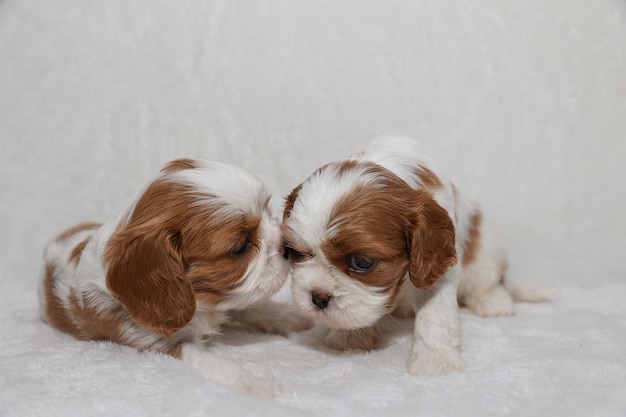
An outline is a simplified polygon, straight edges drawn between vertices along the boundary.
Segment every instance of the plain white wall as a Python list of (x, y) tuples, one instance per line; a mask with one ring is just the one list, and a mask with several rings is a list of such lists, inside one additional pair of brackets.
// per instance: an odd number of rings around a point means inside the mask
[(300, 0), (255, 1), (135, 0), (83, 1), (73, 0), (0, 0), (0, 260), (0, 283), (34, 287), (44, 244), (62, 229), (82, 220), (101, 220), (119, 209), (168, 160), (182, 156), (197, 156), (239, 164), (255, 172), (274, 192), (273, 206), (278, 214), (284, 196), (319, 165), (359, 150), (369, 140), (383, 132), (399, 132), (420, 138), (466, 191), (480, 200), (511, 253), (511, 279), (555, 287), (573, 284), (590, 285), (613, 280), (626, 280), (626, 193), (626, 2), (621, 0), (427, 1)]

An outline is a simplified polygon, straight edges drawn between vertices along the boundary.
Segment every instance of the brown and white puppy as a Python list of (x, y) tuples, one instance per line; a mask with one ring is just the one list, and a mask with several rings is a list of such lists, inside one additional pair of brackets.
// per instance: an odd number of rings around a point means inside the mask
[(400, 314), (415, 313), (414, 343), (408, 365), (411, 374), (442, 374), (465, 369), (460, 350), (458, 301), (481, 316), (513, 315), (513, 302), (510, 294), (502, 285), (506, 262), (504, 254), (492, 243), (484, 232), (481, 213), (477, 206), (463, 197), (430, 158), (425, 155), (417, 142), (407, 138), (385, 137), (376, 140), (363, 152), (354, 157), (324, 166), (295, 188), (286, 200), (283, 222), (284, 240), (291, 262), (293, 301), (303, 314), (331, 328), (325, 340), (326, 344), (337, 349), (372, 349), (377, 339), (376, 324), (386, 315), (395, 311)]
[(203, 346), (228, 318), (243, 319), (257, 328), (283, 333), (305, 329), (306, 323), (286, 307), (267, 301), (285, 282), (290, 267), (284, 257), (279, 222), (271, 217), (268, 205), (270, 197), (262, 183), (246, 170), (235, 166), (209, 161), (183, 159), (170, 162), (129, 207), (103, 225), (92, 223), (79, 225), (61, 234), (46, 247), (39, 294), (42, 314), (52, 326), (81, 340), (108, 340), (138, 349), (162, 352), (188, 362), (204, 376), (258, 395), (275, 395), (279, 389), (279, 383), (251, 375), (237, 364), (213, 354)]

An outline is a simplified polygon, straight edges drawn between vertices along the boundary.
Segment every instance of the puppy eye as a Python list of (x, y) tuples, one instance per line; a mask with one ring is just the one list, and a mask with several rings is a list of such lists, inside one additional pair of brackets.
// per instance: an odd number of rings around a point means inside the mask
[(306, 255), (291, 248), (288, 248), (289, 257), (287, 258), (294, 262), (299, 262), (303, 261), (306, 257)]
[(231, 252), (232, 255), (237, 256), (244, 254), (247, 250), (252, 244), (252, 241), (249, 239), (247, 239), (234, 248)]
[(309, 257), (308, 255), (298, 251), (290, 247), (285, 244), (284, 247), (284, 257), (288, 260), (295, 263), (303, 261)]
[(367, 272), (369, 270), (374, 266), (374, 259), (362, 257), (353, 256), (349, 258), (348, 265), (348, 269), (354, 272), (361, 273)]

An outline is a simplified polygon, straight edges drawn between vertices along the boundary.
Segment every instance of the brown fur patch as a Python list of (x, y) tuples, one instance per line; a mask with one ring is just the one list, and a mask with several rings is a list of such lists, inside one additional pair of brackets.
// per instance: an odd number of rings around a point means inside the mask
[(377, 164), (369, 163), (365, 163), (355, 160), (345, 160), (324, 166), (319, 169), (319, 171), (323, 170), (332, 165), (336, 169), (337, 179), (338, 179), (346, 175), (357, 167), (366, 165), (370, 167), (370, 169), (374, 169), (378, 170), (380, 168)]
[(130, 345), (141, 350), (141, 347), (129, 343), (130, 341), (125, 338), (122, 332), (123, 326), (130, 321), (130, 317), (121, 305), (112, 308), (100, 309), (94, 296), (84, 296), (82, 300), (83, 302), (83, 308), (81, 309), (77, 301), (76, 295), (72, 293), (70, 298), (74, 297), (74, 301), (70, 300), (70, 309), (75, 321), (80, 329), (80, 335), (78, 338), (82, 340), (109, 340), (119, 344)]
[(68, 261), (71, 265), (77, 266), (80, 261), (81, 256), (84, 249), (88, 243), (90, 239), (91, 238), (87, 238), (81, 242), (74, 247), (70, 254)]
[[(411, 189), (406, 183), (389, 171), (373, 163), (350, 163), (343, 166), (345, 172), (357, 168), (376, 176), (378, 183), (361, 186), (339, 200), (335, 205), (328, 228), (332, 237), (322, 245), (323, 252), (332, 264), (345, 274), (370, 286), (380, 288), (395, 300), (406, 272), (418, 288), (428, 288), (457, 260), (454, 248), (454, 227), (446, 212), (424, 191)], [(352, 256), (374, 259), (374, 266), (366, 272), (351, 271), (347, 264)], [(390, 309), (394, 307), (393, 300)]]
[(297, 185), (285, 199), (285, 201), (283, 213), (283, 221), (290, 216), (292, 210), (299, 193), (302, 187), (302, 184)]
[[(400, 179), (393, 178), (380, 168), (372, 166), (372, 169), (379, 170), (381, 176), (387, 176), (379, 186), (369, 185), (359, 187), (339, 200), (336, 204), (330, 218), (329, 230), (333, 230), (331, 238), (322, 245), (322, 250), (330, 262), (342, 272), (366, 284), (388, 291), (395, 287), (400, 279), (406, 274), (408, 265), (408, 255), (406, 241), (408, 230), (408, 207), (405, 199), (406, 191), (411, 191)], [(376, 264), (366, 273), (358, 273), (349, 270), (348, 263), (352, 256), (374, 259)]]
[(455, 230), (454, 225), (447, 212), (427, 193), (422, 193), (416, 200), (418, 209), (414, 213), (414, 218), (412, 222), (414, 226), (409, 241), (411, 257), (410, 261), (409, 274), (411, 280), (416, 287), (422, 289), (428, 289), (446, 273), (457, 261), (457, 255), (455, 245)]
[(59, 330), (72, 335), (78, 338), (79, 330), (55, 291), (55, 285), (56, 281), (54, 267), (49, 263), (45, 265), (45, 272), (43, 285), (44, 289), (45, 303), (46, 301), (45, 313), (47, 320), (51, 325)]
[[(81, 308), (78, 297), (73, 291), (68, 298), (68, 309), (65, 313), (67, 317), (71, 317), (72, 328), (54, 326), (61, 330), (70, 334), (79, 340), (90, 341), (108, 340), (116, 343), (133, 347), (141, 351), (155, 349), (151, 344), (139, 345), (136, 340), (130, 339), (123, 331), (137, 325), (132, 322), (129, 314), (120, 304), (102, 309), (97, 302), (97, 295), (83, 295)], [(174, 343), (161, 345), (157, 350), (179, 359), (182, 357), (182, 344), (186, 341), (182, 339)], [(148, 338), (146, 342), (152, 340)]]
[[(171, 243), (171, 237), (166, 231), (138, 235), (128, 235), (126, 244), (114, 249), (112, 245), (107, 245), (107, 257), (110, 261), (107, 276), (107, 286), (114, 297), (123, 304), (137, 323), (169, 337), (189, 322), (195, 311), (195, 298), (190, 283), (186, 278), (182, 258)], [(117, 249), (124, 253), (116, 253)]]
[[(189, 264), (187, 272), (192, 286), (198, 297), (211, 305), (215, 305), (229, 298), (231, 292), (240, 285), (242, 279), (250, 263), (257, 255), (261, 244), (259, 234), (260, 218), (250, 215), (235, 219), (216, 223), (211, 236), (211, 242), (206, 242), (202, 245), (192, 246), (186, 255)], [(247, 240), (249, 247), (244, 252), (239, 254), (235, 251)], [(233, 245), (220, 245), (219, 242), (237, 242)]]
[(429, 169), (425, 167), (420, 165), (415, 171), (416, 175), (419, 177), (423, 184), (426, 189), (431, 190), (443, 187), (443, 184), (438, 176), (434, 172)]
[(478, 210), (472, 214), (471, 221), (468, 237), (466, 241), (462, 260), (462, 264), (464, 267), (470, 265), (475, 261), (481, 245), (481, 235), (482, 213)]
[[(68, 298), (66, 308), (54, 291), (54, 268), (50, 265), (46, 265), (46, 271), (44, 281), (44, 290), (46, 301), (46, 316), (50, 324), (59, 330), (69, 334), (80, 340), (99, 340), (108, 339), (119, 343), (123, 342), (120, 337), (120, 327), (123, 319), (115, 318), (115, 314), (111, 310), (99, 311), (90, 298), (83, 299), (83, 308), (81, 308), (77, 295), (72, 290)], [(126, 314), (126, 320), (130, 319), (120, 305), (118, 313)]]
[[(239, 285), (250, 260), (260, 244), (257, 230), (260, 219), (231, 209), (212, 196), (200, 194), (190, 184), (156, 179), (147, 189), (138, 201), (127, 222), (120, 225), (107, 244), (104, 259), (108, 266), (107, 285), (114, 297), (124, 305), (137, 323), (169, 336), (187, 324), (195, 312), (196, 296), (214, 305), (228, 297), (230, 292)], [(251, 242), (242, 253), (236, 253), (247, 241)]]
[(172, 161), (168, 163), (162, 168), (161, 172), (166, 173), (171, 173), (189, 169), (194, 169), (198, 167), (196, 162), (193, 159), (183, 158)]
[(56, 241), (61, 242), (73, 236), (78, 233), (89, 230), (92, 230), (100, 228), (102, 224), (98, 223), (90, 222), (86, 222), (77, 225), (66, 230), (57, 236)]

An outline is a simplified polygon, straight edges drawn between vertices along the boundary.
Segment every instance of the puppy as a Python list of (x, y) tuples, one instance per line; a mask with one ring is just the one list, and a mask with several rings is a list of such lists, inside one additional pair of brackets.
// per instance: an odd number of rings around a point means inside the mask
[(268, 302), (259, 307), (254, 306), (268, 299), (281, 288), (289, 272), (289, 265), (284, 257), (279, 222), (271, 217), (268, 206), (270, 198), (262, 183), (244, 169), (222, 163), (187, 159), (170, 162), (128, 208), (104, 224), (88, 223), (79, 225), (59, 235), (45, 250), (39, 294), (42, 315), (50, 325), (81, 340), (108, 340), (138, 349), (162, 352), (187, 362), (204, 376), (258, 395), (276, 395), (280, 389), (278, 383), (251, 375), (238, 365), (206, 350), (203, 344), (218, 333), (229, 312), (234, 319), (243, 319), (254, 327), (283, 334), (307, 328), (307, 324), (286, 307)]
[(325, 339), (327, 345), (336, 349), (372, 349), (377, 339), (376, 327), (383, 316), (393, 312), (403, 317), (415, 313), (414, 342), (408, 365), (410, 374), (438, 375), (463, 370), (465, 365), (460, 352), (459, 302), (481, 316), (512, 315), (513, 311), (512, 295), (502, 286), (507, 259), (484, 232), (481, 210), (458, 191), (430, 158), (425, 155), (417, 142), (407, 138), (385, 137), (374, 141), (366, 150), (354, 157), (324, 166), (295, 188), (286, 199), (283, 222), (285, 245), (291, 261), (293, 301), (303, 314), (331, 328)]

